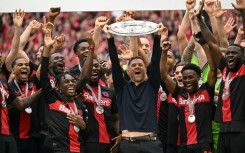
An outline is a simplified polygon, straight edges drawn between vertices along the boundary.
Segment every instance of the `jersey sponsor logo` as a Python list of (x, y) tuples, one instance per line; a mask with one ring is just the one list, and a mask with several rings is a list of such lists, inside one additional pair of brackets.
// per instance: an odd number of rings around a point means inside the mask
[[(205, 95), (202, 94), (197, 97), (193, 99), (192, 99), (195, 103), (200, 102), (204, 102), (205, 100)], [(180, 97), (179, 100), (179, 104), (182, 105), (188, 105), (188, 100), (182, 97)]]
[[(85, 101), (91, 102), (95, 102), (94, 98), (93, 97), (89, 92), (85, 91), (83, 95), (83, 96), (85, 99)], [(106, 106), (110, 107), (111, 103), (111, 99), (107, 98), (101, 97), (101, 106)]]
[(72, 111), (65, 106), (61, 104), (59, 106), (59, 111), (63, 112), (67, 114), (70, 114), (71, 112)]

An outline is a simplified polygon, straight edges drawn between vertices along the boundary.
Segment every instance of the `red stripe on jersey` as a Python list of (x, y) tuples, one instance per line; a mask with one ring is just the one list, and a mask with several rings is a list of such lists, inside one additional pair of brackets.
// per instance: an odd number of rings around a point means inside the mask
[[(80, 143), (78, 139), (79, 135), (79, 133), (74, 130), (74, 125), (72, 124), (70, 124), (69, 128), (69, 132), (70, 148), (70, 152), (80, 152)], [(73, 109), (74, 113), (75, 111), (74, 103), (69, 103), (70, 107)]]
[(100, 78), (98, 84), (102, 86), (106, 86), (106, 83), (102, 80)]
[(162, 101), (160, 100), (160, 96), (162, 92), (161, 91), (160, 89), (158, 92), (157, 106), (157, 119), (159, 122), (159, 115), (160, 109), (160, 105)]
[(1, 122), (2, 126), (1, 130), (1, 134), (10, 135), (9, 126), (8, 120), (9, 122), (8, 113), (8, 108), (6, 107), (1, 107)]
[(178, 126), (178, 133), (177, 142), (177, 146), (181, 145), (180, 144), (180, 126)]
[[(230, 105), (231, 107), (231, 100), (229, 95), (229, 98), (225, 99), (222, 99), (223, 103), (222, 108), (222, 114), (223, 122), (227, 122), (232, 121), (231, 109)], [(239, 70), (238, 72), (230, 72), (230, 78), (228, 79), (234, 78), (231, 80), (233, 80), (238, 77), (241, 76), (243, 76), (245, 73), (245, 65), (242, 65), (242, 66)], [(226, 81), (226, 77), (227, 69), (224, 69), (223, 75), (222, 78), (224, 82)], [(229, 93), (232, 94), (230, 91), (230, 87), (229, 89)]]
[(102, 143), (110, 143), (110, 136), (107, 131), (106, 125), (104, 117), (104, 113), (102, 114), (98, 114), (96, 111), (96, 109), (97, 105), (93, 105), (94, 107), (94, 115), (96, 119), (98, 122), (99, 126), (98, 131), (99, 129), (99, 142)]
[(28, 114), (24, 111), (22, 112), (20, 112), (20, 121), (19, 134), (19, 138), (22, 139), (29, 138), (29, 134), (28, 134), (30, 127), (30, 114)]
[[(188, 119), (189, 114), (190, 116), (189, 107), (185, 107), (185, 122), (187, 133), (187, 145), (193, 144), (197, 144), (197, 135), (196, 122), (192, 123), (190, 123), (189, 124)], [(194, 112), (192, 113), (195, 114)], [(194, 111), (196, 110), (192, 110)]]

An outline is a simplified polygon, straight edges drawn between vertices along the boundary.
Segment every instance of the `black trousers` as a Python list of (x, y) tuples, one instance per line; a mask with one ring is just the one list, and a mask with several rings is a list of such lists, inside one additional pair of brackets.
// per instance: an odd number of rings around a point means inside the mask
[(244, 153), (245, 151), (245, 133), (243, 132), (232, 132), (228, 133), (220, 133), (218, 141), (218, 153)]
[(85, 148), (84, 146), (85, 151), (83, 152), (88, 153), (110, 153), (110, 148), (113, 147), (109, 144), (103, 143), (85, 143)]
[(179, 149), (179, 153), (213, 153), (213, 143), (208, 143), (210, 144), (199, 144), (184, 146), (180, 146)]
[(16, 138), (16, 140), (15, 138), (18, 150), (18, 153), (38, 153), (38, 144), (35, 138), (21, 139)]
[(163, 153), (163, 150), (161, 141), (158, 139), (156, 140), (144, 140), (136, 141), (122, 140), (121, 142), (120, 149), (120, 153)]
[(18, 153), (16, 143), (14, 138), (13, 137), (13, 136), (6, 135), (0, 134), (0, 153)]

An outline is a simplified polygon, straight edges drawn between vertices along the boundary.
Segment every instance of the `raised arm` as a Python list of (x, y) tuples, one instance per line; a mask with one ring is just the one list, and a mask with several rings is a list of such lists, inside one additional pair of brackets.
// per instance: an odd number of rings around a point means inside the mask
[(245, 1), (243, 0), (237, 0), (235, 1), (237, 2), (235, 6), (232, 2), (232, 6), (237, 10), (240, 12), (241, 12), (242, 19), (243, 23), (243, 27), (245, 27)]
[(167, 57), (167, 53), (168, 51), (171, 47), (171, 43), (168, 41), (164, 41), (162, 44), (162, 53), (160, 63), (160, 70), (162, 81), (164, 81), (164, 83), (166, 87), (169, 92), (173, 93), (176, 87), (176, 83), (174, 81), (170, 76), (168, 73)]
[(21, 28), (23, 22), (24, 16), (25, 15), (24, 11), (19, 10), (19, 11), (16, 10), (13, 14), (14, 31), (14, 35), (13, 40), (11, 45), (11, 49), (5, 60), (5, 63), (8, 71), (11, 72), (11, 67), (12, 63), (15, 59), (17, 56), (20, 44), (20, 40)]
[(26, 28), (24, 32), (21, 34), (20, 39), (20, 46), (19, 50), (23, 50), (25, 46), (29, 39), (30, 35), (32, 31), (32, 30), (39, 29), (41, 27), (41, 23), (40, 23), (37, 21), (36, 20), (32, 20)]
[(54, 25), (54, 21), (56, 17), (60, 14), (61, 8), (59, 7), (55, 7), (57, 8), (50, 8), (49, 12), (48, 16), (49, 14), (48, 22), (53, 23)]
[(107, 25), (105, 25), (103, 29), (104, 33), (105, 33), (108, 40), (108, 46), (110, 58), (112, 65), (112, 76), (114, 84), (115, 91), (118, 92), (122, 89), (124, 82), (124, 80), (122, 70), (120, 66), (119, 59), (117, 54), (117, 50), (114, 42), (114, 39), (110, 34), (108, 30), (111, 28)]
[(210, 49), (208, 45), (203, 37), (201, 32), (196, 32), (194, 35), (194, 36), (196, 40), (203, 48), (207, 58), (208, 64), (210, 65), (210, 69), (208, 73), (208, 77), (207, 81), (210, 86), (213, 87), (214, 87), (217, 79), (217, 63), (216, 65), (214, 54), (212, 54)]
[(161, 35), (164, 28), (163, 24), (161, 23), (159, 23), (158, 26), (159, 30), (155, 33), (154, 40), (153, 49), (152, 53), (150, 69), (149, 80), (150, 81), (153, 88), (154, 89), (158, 90), (160, 86), (160, 81), (161, 77), (160, 76), (160, 63), (161, 53), (162, 53), (160, 45)]
[(194, 8), (196, 4), (196, 0), (186, 0), (186, 11), (181, 23), (180, 27), (179, 25), (179, 30), (177, 35), (179, 44), (179, 48), (180, 56), (182, 56), (182, 55), (184, 51), (184, 50), (188, 44), (188, 41), (186, 36), (186, 32), (188, 29), (190, 25), (189, 18), (189, 11)]
[(220, 47), (225, 48), (227, 48), (229, 46), (229, 42), (228, 41), (226, 32), (223, 24), (222, 18), (223, 14), (227, 11), (222, 10), (221, 5), (221, 1), (217, 0), (216, 4), (215, 15), (217, 22), (217, 26), (219, 30), (218, 31), (219, 43)]
[(77, 94), (78, 93), (80, 93), (82, 89), (82, 88), (90, 79), (92, 71), (93, 65), (94, 50), (95, 50), (94, 48), (95, 44), (92, 38), (93, 32), (92, 34), (92, 30), (91, 32), (87, 34), (87, 41), (89, 44), (89, 48), (90, 46), (89, 50), (91, 51), (89, 51), (84, 64), (81, 71), (76, 87)]
[(239, 44), (239, 46), (242, 40), (243, 34), (244, 36), (244, 31), (243, 26), (240, 26), (238, 30), (236, 38), (234, 42), (234, 44)]
[(215, 59), (216, 64), (218, 65), (220, 62), (222, 58), (222, 55), (219, 49), (219, 46), (217, 41), (214, 36), (208, 28), (204, 22), (201, 15), (201, 12), (203, 8), (204, 4), (204, 0), (200, 1), (200, 6), (198, 10), (195, 10), (195, 15), (197, 16), (197, 20), (198, 20), (200, 26), (201, 32), (205, 40), (208, 45), (210, 50), (212, 51), (213, 57), (217, 57)]
[(97, 18), (95, 22), (94, 32), (93, 36), (93, 40), (95, 44), (94, 48), (95, 50), (95, 54), (97, 57), (97, 53), (98, 51), (100, 38), (103, 26), (107, 24), (109, 21), (106, 16), (101, 16)]

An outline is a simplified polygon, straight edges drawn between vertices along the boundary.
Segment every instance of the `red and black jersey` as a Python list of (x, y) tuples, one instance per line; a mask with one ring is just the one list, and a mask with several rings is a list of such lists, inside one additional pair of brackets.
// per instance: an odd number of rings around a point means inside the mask
[(77, 109), (77, 113), (81, 116), (82, 116), (85, 121), (86, 122), (88, 118), (86, 114), (87, 114), (87, 111), (85, 105), (81, 102), (75, 99), (74, 100), (73, 102), (65, 102), (60, 94), (60, 93), (51, 87), (50, 79), (48, 76), (48, 64), (49, 58), (43, 56), (42, 61), (41, 74), (40, 83), (43, 90), (43, 95), (45, 99), (45, 103), (49, 106), (47, 107), (48, 116), (49, 116), (47, 121), (48, 123), (49, 129), (48, 134), (46, 137), (45, 144), (49, 149), (53, 151), (68, 152), (73, 152), (80, 153), (82, 148), (83, 136), (82, 137), (83, 130), (76, 132), (74, 128), (74, 124), (69, 123), (68, 119), (67, 118), (67, 114), (72, 113), (72, 111), (75, 112), (75, 104)]
[(213, 142), (212, 133), (212, 114), (214, 102), (213, 103), (214, 91), (214, 87), (210, 87), (208, 83), (203, 83), (197, 92), (190, 94), (190, 99), (194, 101), (193, 113), (195, 116), (195, 122), (191, 123), (188, 122), (188, 117), (190, 114), (188, 102), (188, 97), (187, 92), (183, 89), (177, 86), (173, 94), (173, 97), (177, 100), (179, 108), (179, 112), (180, 132), (180, 137), (181, 141), (180, 145), (183, 146), (197, 144), (202, 144), (211, 143)]
[[(2, 73), (0, 73), (0, 83), (1, 81), (0, 88), (1, 93), (0, 98), (0, 134), (10, 135), (11, 134), (9, 124), (8, 110), (7, 103), (8, 103), (7, 101), (9, 96), (8, 85), (7, 80), (10, 74), (8, 72), (6, 68), (5, 64), (4, 64), (1, 69), (2, 69)], [(4, 99), (5, 101), (2, 100)]]
[(180, 132), (179, 119), (179, 115), (178, 104), (174, 97), (173, 99), (171, 92), (170, 94), (169, 92), (167, 99), (168, 107), (168, 130), (167, 143), (172, 145), (176, 145), (179, 146), (180, 144)]
[[(38, 115), (37, 108), (37, 103), (34, 103), (31, 107), (32, 111), (30, 114), (25, 111), (19, 111), (13, 107), (13, 108), (9, 110), (9, 114), (10, 124), (11, 130), (16, 138), (25, 139), (29, 138), (38, 133), (38, 126), (37, 113)], [(17, 86), (15, 84), (13, 79), (9, 84), (9, 95), (8, 104), (12, 104), (13, 101), (19, 96), (21, 96), (25, 97), (26, 95), (26, 83), (20, 84), (18, 82), (18, 86), (23, 94), (22, 96), (21, 94)], [(36, 92), (39, 88), (39, 80), (35, 77), (37, 76), (34, 76), (29, 79), (27, 83), (28, 83), (27, 97), (31, 95)]]
[[(237, 70), (238, 71), (233, 72), (229, 71), (227, 64), (224, 58), (222, 58), (219, 68), (222, 72), (222, 81), (219, 96), (218, 106), (217, 107), (215, 116), (215, 120), (221, 123), (230, 123), (230, 132), (232, 132), (232, 123), (234, 122), (245, 120), (245, 93), (244, 95), (245, 87), (245, 66), (244, 59)], [(222, 96), (226, 80), (229, 72), (229, 87), (228, 92), (229, 90), (229, 96), (227, 99), (223, 99)]]
[[(117, 103), (115, 95), (113, 91), (107, 87), (101, 86), (101, 105), (104, 109), (104, 113), (100, 114), (99, 115), (96, 111), (97, 103), (96, 103), (90, 90), (86, 88), (85, 87), (82, 92), (84, 103), (87, 106), (89, 118), (88, 127), (87, 125), (86, 131), (87, 137), (86, 142), (106, 143), (110, 143), (112, 138), (116, 136), (116, 134), (113, 119), (113, 114), (119, 113), (118, 112)], [(91, 86), (92, 90), (93, 90), (96, 97), (98, 97), (98, 86)]]
[[(81, 72), (81, 69), (79, 69), (79, 65), (76, 65), (70, 69), (70, 73), (78, 80)], [(101, 78), (99, 80), (99, 84), (102, 86), (106, 86), (106, 81), (105, 77), (101, 76)]]
[(168, 105), (166, 101), (167, 99), (167, 94), (163, 89), (161, 86), (158, 92), (157, 107), (157, 117), (158, 121), (159, 133), (166, 137), (167, 137), (168, 129), (167, 131), (168, 121)]

